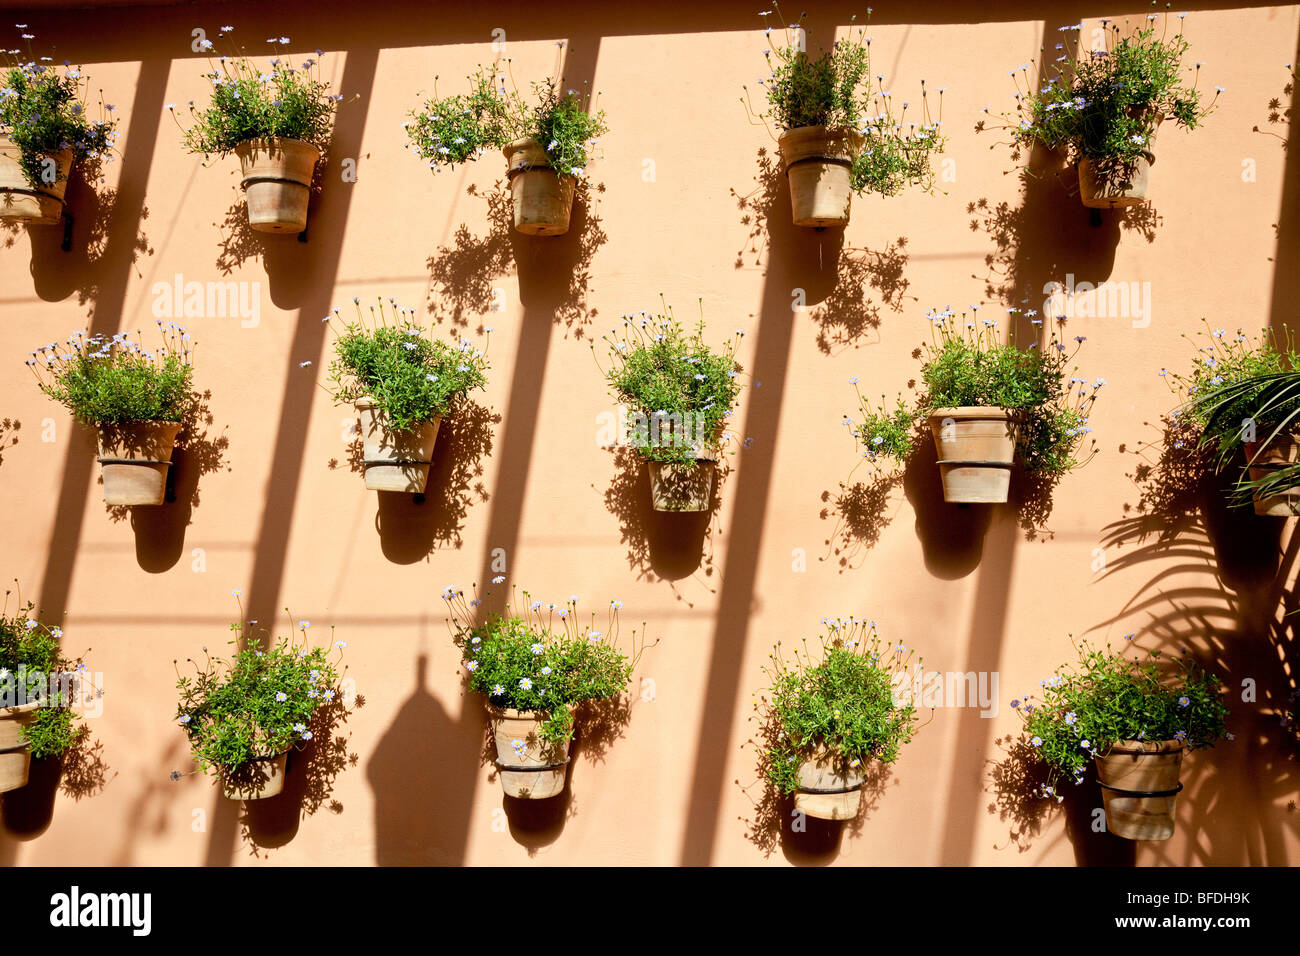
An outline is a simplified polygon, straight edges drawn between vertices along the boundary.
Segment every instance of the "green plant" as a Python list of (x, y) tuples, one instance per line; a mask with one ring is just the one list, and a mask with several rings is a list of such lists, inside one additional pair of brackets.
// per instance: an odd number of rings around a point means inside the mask
[(0, 53), (3, 74), (0, 78), (0, 136), (11, 140), (19, 149), (19, 164), (29, 182), (49, 185), (59, 181), (57, 165), (45, 161), (48, 155), (70, 149), (74, 158), (82, 161), (108, 158), (115, 136), (115, 121), (104, 116), (115, 108), (100, 101), (101, 119), (88, 119), (85, 100), (89, 89), (89, 79), (80, 67), (72, 67), (66, 60), (61, 70), (51, 65), (49, 57), (34, 57), (31, 48), (32, 34), (22, 33), (28, 51), (7, 50)]
[(573, 731), (572, 704), (610, 699), (624, 692), (644, 648), (644, 629), (631, 631), (631, 657), (619, 649), (619, 601), (611, 601), (602, 630), (597, 630), (594, 610), (585, 626), (579, 621), (576, 595), (563, 605), (533, 600), (527, 591), (512, 593), (511, 608), (504, 614), (476, 621), (476, 610), (482, 604), (477, 594), (468, 601), (463, 590), (448, 587), (441, 595), (448, 606), (450, 632), (466, 663), (468, 689), (484, 695), (494, 707), (545, 713), (546, 718), (539, 726), (539, 736), (550, 743), (567, 739)]
[[(906, 459), (922, 436), (916, 425), (936, 409), (969, 406), (999, 407), (1015, 412), (1018, 420), (1017, 452), (1027, 472), (1058, 476), (1081, 464), (1076, 454), (1091, 428), (1087, 420), (1099, 389), (1106, 383), (1102, 377), (1091, 383), (1070, 373), (1073, 355), (1053, 330), (1043, 348), (1036, 341), (1022, 350), (1012, 341), (998, 341), (996, 320), (975, 320), (979, 306), (972, 306), (972, 318), (949, 309), (928, 311), (935, 337), (923, 347), (922, 381), (925, 391), (912, 407), (900, 398), (895, 409), (875, 405), (858, 392), (861, 420), (853, 430), (866, 459), (891, 458), (900, 462)], [(1034, 311), (1024, 313), (1035, 329), (1043, 324)], [(1075, 353), (1085, 337), (1077, 335)]]
[(436, 94), (420, 108), (412, 111), (404, 126), (410, 139), (410, 148), (435, 171), (474, 159), (491, 149), (499, 150), (520, 139), (532, 137), (545, 149), (548, 164), (561, 176), (581, 180), (591, 159), (590, 149), (607, 130), (603, 111), (589, 112), (576, 89), (561, 94), (552, 80), (531, 85), (536, 104), (531, 106), (514, 86), (514, 78), (494, 65), (480, 68), (469, 78), (470, 92), (439, 99)]
[(32, 352), (26, 363), (32, 369), (43, 392), (70, 410), (77, 421), (90, 426), (149, 421), (181, 422), (196, 400), (192, 388), (192, 358), (194, 347), (184, 326), (158, 321), (162, 343), (155, 352), (132, 340), (129, 333), (116, 333), (110, 338), (78, 331), (62, 345), (51, 343)]
[(1042, 700), (1030, 696), (1010, 702), (1023, 719), (1025, 737), (1033, 753), (1049, 768), (1049, 778), (1041, 794), (1062, 801), (1057, 785), (1063, 778), (1081, 784), (1095, 756), (1105, 756), (1113, 745), (1122, 740), (1182, 741), (1189, 750), (1210, 747), (1220, 738), (1232, 739), (1224, 727), (1227, 714), (1219, 678), (1206, 672), (1187, 656), (1169, 658), (1154, 650), (1143, 660), (1081, 643), (1078, 664), (1059, 667), (1053, 677), (1041, 682)]
[[(336, 104), (344, 99), (341, 94), (330, 94), (328, 84), (319, 79), (321, 50), (295, 67), (286, 54), (273, 57), (266, 72), (242, 52), (236, 56), (220, 55), (206, 76), (213, 88), (210, 106), (199, 110), (191, 100), (188, 107), (194, 125), (183, 130), (186, 149), (195, 154), (228, 156), (239, 144), (255, 139), (276, 137), (301, 140), (322, 150), (330, 138)], [(288, 45), (289, 37), (268, 39), (271, 44)], [(210, 53), (215, 45), (206, 39), (199, 42)], [(180, 125), (174, 104), (167, 104), (174, 120)], [(233, 28), (221, 27), (223, 38)]]
[(1086, 159), (1125, 166), (1149, 151), (1160, 119), (1172, 119), (1184, 128), (1195, 129), (1215, 105), (1203, 106), (1196, 82), (1201, 64), (1197, 63), (1191, 86), (1184, 83), (1181, 61), (1190, 46), (1182, 33), (1181, 14), (1177, 32), (1170, 36), (1168, 15), (1149, 14), (1145, 25), (1130, 30), (1103, 18), (1104, 48), (1076, 52), (1083, 24), (1059, 28), (1067, 42), (1056, 43), (1056, 62), (1042, 65), (1053, 72), (1036, 88), (1031, 70), (1039, 65), (1033, 60), (1011, 72), (1016, 81), (1017, 115), (1004, 117), (1018, 145), (1027, 148), (1038, 142), (1049, 149), (1066, 148), (1071, 161)]
[[(938, 118), (932, 118), (925, 81), (921, 82), (919, 120), (907, 120), (908, 102), (895, 115), (896, 101), (892, 93), (883, 87), (884, 76), (871, 73), (870, 43), (863, 27), (852, 26), (847, 34), (815, 57), (806, 50), (806, 12), (797, 23), (786, 26), (783, 44), (774, 42), (772, 26), (764, 30), (770, 48), (764, 51), (771, 73), (760, 82), (767, 94), (767, 110), (757, 116), (784, 131), (813, 126), (852, 130), (862, 139), (851, 166), (850, 181), (854, 192), (895, 195), (911, 184), (929, 191), (933, 186), (932, 155), (943, 151), (944, 139), (940, 134), (943, 90), (939, 90)], [(783, 19), (779, 7), (763, 14)], [(746, 106), (753, 115), (746, 88)]]
[(619, 400), (629, 406), (626, 440), (647, 460), (663, 462), (690, 462), (698, 454), (713, 454), (720, 441), (731, 439), (731, 433), (721, 431), (741, 390), (740, 367), (733, 357), (743, 332), (739, 330), (719, 352), (711, 351), (703, 341), (704, 324), (701, 318), (694, 333), (688, 335), (669, 309), (663, 314), (624, 315), (621, 328), (600, 336), (610, 350), (611, 364), (609, 370), (601, 369)]
[(57, 757), (72, 749), (85, 732), (85, 728), (76, 724), (73, 709), (85, 664), (65, 658), (60, 649), (61, 629), (45, 625), (32, 616), (34, 604), (23, 605), (12, 617), (7, 614), (7, 593), (5, 610), (0, 612), (0, 708), (40, 702), (19, 735), (29, 745), (32, 758)]
[(897, 693), (915, 654), (900, 644), (883, 647), (873, 622), (858, 621), (851, 615), (846, 619), (823, 619), (824, 632), (816, 652), (810, 650), (806, 640), (787, 658), (780, 643), (770, 655), (772, 663), (763, 669), (772, 683), (767, 694), (755, 705), (763, 719), (765, 747), (762, 763), (768, 783), (783, 794), (798, 791), (801, 762), (829, 757), (840, 770), (855, 770), (871, 759), (887, 764), (897, 760), (901, 745), (911, 740), (916, 724), (915, 705)]
[(202, 773), (213, 767), (227, 774), (259, 759), (277, 756), (312, 739), (312, 719), (318, 710), (336, 700), (339, 695), (337, 662), (347, 644), (335, 641), (332, 648), (307, 645), (308, 621), (300, 621), (297, 628), (302, 640), (281, 638), (264, 649), (248, 642), (241, 623), (230, 625), (237, 637), (228, 642), (238, 649), (227, 659), (209, 655), (205, 646), (203, 664), (189, 657), (186, 662), (194, 667), (195, 675), (182, 675), (177, 663), (179, 700), (176, 719), (189, 738), (192, 754)]
[(1231, 337), (1225, 329), (1210, 329), (1208, 325), (1195, 335), (1209, 343), (1199, 347), (1190, 372), (1185, 374), (1162, 369), (1160, 374), (1184, 400), (1170, 417), (1187, 424), (1200, 449), (1207, 451), (1220, 471), (1236, 462), (1240, 472), (1230, 495), (1231, 503), (1240, 507), (1249, 504), (1254, 493), (1263, 496), (1278, 494), (1300, 484), (1300, 467), (1292, 465), (1273, 470), (1264, 479), (1250, 480), (1245, 469), (1255, 459), (1242, 463), (1242, 452), (1247, 442), (1259, 442), (1256, 456), (1264, 453), (1271, 442), (1293, 429), (1300, 414), (1300, 355), (1288, 329), (1280, 339), (1272, 330), (1265, 330), (1254, 342), (1239, 329)]
[[(390, 428), (404, 431), (450, 414), (472, 390), (486, 385), (487, 354), (465, 339), (455, 348), (427, 337), (415, 321), (415, 310), (399, 309), (394, 300), (369, 307), (370, 317), (363, 317), (359, 300), (353, 298), (358, 317), (338, 332), (328, 389), (337, 404), (349, 404), (364, 396), (371, 398), (388, 417)], [(328, 321), (338, 316), (337, 308)]]

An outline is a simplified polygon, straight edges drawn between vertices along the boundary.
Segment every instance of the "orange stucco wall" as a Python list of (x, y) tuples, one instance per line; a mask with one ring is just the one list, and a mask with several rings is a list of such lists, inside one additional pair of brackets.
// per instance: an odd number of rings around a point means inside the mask
[[(11, 230), (0, 253), (0, 419), (8, 419), (0, 462), (0, 567), (105, 677), (104, 714), (90, 722), (101, 764), (58, 781), (39, 766), (28, 789), (3, 797), (0, 864), (730, 863), (1059, 864), (1125, 858), (1141, 863), (1289, 864), (1299, 852), (1294, 739), (1275, 717), (1295, 686), (1292, 522), (1143, 516), (1141, 464), (1158, 458), (1159, 417), (1172, 403), (1160, 367), (1186, 366), (1198, 321), (1248, 330), (1289, 321), (1297, 277), (1299, 160), (1286, 154), (1289, 64), (1296, 59), (1300, 6), (1194, 4), (1186, 26), (1205, 82), (1228, 90), (1200, 131), (1162, 131), (1149, 212), (1099, 227), (1054, 178), (1022, 187), (1000, 136), (974, 132), (984, 106), (1011, 106), (1009, 71), (1057, 38), (1057, 25), (1117, 12), (1104, 4), (877, 4), (874, 66), (902, 93), (943, 85), (949, 166), (939, 193), (857, 201), (845, 235), (795, 230), (780, 183), (765, 215), (760, 153), (774, 144), (739, 101), (764, 70), (754, 3), (350, 3), (318, 1), (11, 11), (56, 54), (83, 63), (121, 119), (119, 153), (98, 191), (73, 183), (73, 250), (59, 251), (59, 229)], [(841, 487), (866, 477), (840, 416), (854, 409), (852, 376), (873, 396), (908, 387), (929, 306), (1040, 307), (1046, 282), (1151, 283), (1151, 320), (1078, 317), (1081, 374), (1108, 380), (1092, 419), (1098, 456), (1057, 486), (1043, 532), (1027, 533), (1011, 507), (964, 511), (943, 505), (930, 452), (876, 506), (840, 507)], [(1138, 848), (1090, 833), (1088, 809), (1056, 814), (1008, 789), (1005, 740), (1019, 725), (1008, 705), (1071, 655), (1069, 634), (1119, 641), (1131, 631), (1143, 647), (1190, 647), (1229, 683), (1236, 741), (1188, 758), (1174, 839)], [(996, 673), (998, 711), (936, 709), (853, 825), (840, 834), (775, 834), (760, 813), (750, 715), (773, 642), (816, 633), (820, 617), (852, 613), (876, 620), (884, 636), (920, 648), (930, 669)], [(499, 785), (481, 760), (482, 702), (463, 696), (439, 590), (487, 580), (499, 548), (511, 582), (558, 601), (576, 592), (590, 608), (615, 598), (659, 640), (641, 659), (628, 726), (608, 747), (581, 741), (561, 810), (504, 806)], [(212, 418), (205, 440), (178, 461), (178, 502), (125, 517), (104, 509), (90, 438), (39, 393), (22, 363), (30, 349), (76, 330), (152, 329), (156, 283), (182, 281), (258, 283), (259, 324), (210, 315), (188, 319)], [(192, 769), (174, 716), (173, 659), (222, 645), (238, 612), (230, 591), (241, 589), (248, 618), (335, 626), (363, 703), (336, 732), (333, 770), (290, 779), (303, 804), (239, 811)], [(734, 422), (750, 444), (735, 455), (710, 526), (654, 522), (643, 485), (598, 444), (599, 415), (613, 407), (588, 346), (623, 313), (657, 308), (660, 292), (687, 317), (702, 303), (715, 342), (743, 328), (739, 359), (751, 375)], [(563, 64), (567, 86), (591, 83), (610, 122), (592, 178), (604, 186), (567, 238), (524, 241), (492, 226), (488, 202), (505, 169), (497, 156), (434, 178), (405, 149), (400, 123), (439, 74), (441, 91), (491, 56), (498, 27), (520, 85)], [(491, 380), (476, 419), (454, 422), (440, 441), (429, 501), (380, 506), (348, 464), (347, 420), (316, 384), (331, 347), (319, 319), (334, 306), (377, 294), (424, 310), (440, 334), (491, 327)], [(228, 25), (256, 52), (266, 36), (290, 36), (295, 54), (324, 48), (327, 77), (346, 95), (305, 243), (244, 233), (233, 159), (207, 168), (186, 152), (164, 105), (207, 95), (190, 31)], [(852, 8), (836, 1), (810, 11), (818, 30), (847, 25)], [(1257, 701), (1239, 701), (1246, 679), (1258, 685)]]

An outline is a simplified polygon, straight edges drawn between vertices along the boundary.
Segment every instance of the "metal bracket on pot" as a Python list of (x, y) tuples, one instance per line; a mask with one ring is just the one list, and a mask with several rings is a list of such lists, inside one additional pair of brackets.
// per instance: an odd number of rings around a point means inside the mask
[(62, 214), (64, 230), (61, 246), (62, 252), (71, 252), (72, 240), (74, 221), (74, 217), (65, 209)]
[(1177, 787), (1171, 790), (1157, 791), (1135, 791), (1111, 786), (1099, 780), (1098, 783), (1101, 787), (1112, 792), (1126, 796), (1143, 798), (1164, 797), (1175, 796), (1184, 789), (1184, 785), (1180, 782)]
[(1090, 207), (1089, 211), (1090, 215), (1090, 226), (1094, 228), (1102, 227), (1103, 221), (1100, 208), (1094, 207)]
[(498, 758), (494, 762), (500, 771), (525, 773), (542, 772), (557, 770), (566, 766), (569, 761), (567, 756), (563, 761), (553, 764), (537, 766), (529, 766), (523, 767), (503, 764)]
[(841, 788), (822, 789), (800, 786), (799, 792), (811, 794), (824, 795), (848, 793), (860, 790), (864, 784), (860, 783), (851, 787)]
[(135, 458), (110, 458), (100, 457), (96, 460), (101, 464), (149, 465), (171, 465), (170, 459), (166, 460), (154, 460)]

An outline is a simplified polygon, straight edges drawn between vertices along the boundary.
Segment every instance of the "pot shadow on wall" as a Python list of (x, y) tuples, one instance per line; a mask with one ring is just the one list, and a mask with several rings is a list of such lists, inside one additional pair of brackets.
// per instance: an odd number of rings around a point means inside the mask
[[(561, 793), (547, 799), (524, 799), (502, 794), (502, 806), (512, 838), (533, 857), (542, 849), (558, 840), (567, 821), (579, 815), (574, 788), (575, 773), (581, 774), (580, 761), (593, 766), (603, 763), (611, 746), (624, 737), (631, 718), (631, 699), (627, 693), (604, 701), (584, 701), (575, 712), (574, 733), (565, 770), (565, 785)], [(479, 762), (490, 767), (489, 782), (499, 786), (499, 772), (496, 765), (497, 752), (489, 723), (485, 722)]]
[[(755, 751), (757, 762), (757, 778), (747, 786), (737, 779), (735, 784), (753, 804), (752, 817), (740, 819), (746, 829), (746, 838), (766, 857), (771, 857), (779, 848), (787, 861), (798, 866), (823, 866), (835, 862), (841, 850), (845, 831), (854, 839), (860, 835), (870, 815), (877, 810), (890, 781), (891, 767), (878, 761), (871, 762), (862, 787), (860, 809), (852, 820), (832, 821), (812, 817), (796, 810), (794, 794), (783, 794), (767, 782), (765, 755), (776, 746), (779, 729), (773, 724), (761, 722), (761, 716), (751, 715), (746, 721), (758, 725), (757, 735), (746, 742), (746, 747)], [(754, 799), (753, 790), (759, 788), (759, 797)]]
[[(258, 232), (249, 225), (246, 200), (239, 184), (241, 174), (237, 158), (229, 157), (222, 164), (233, 178), (234, 196), (220, 223), (214, 223), (220, 230), (219, 252), (215, 264), (222, 275), (229, 276), (251, 260), (260, 259), (267, 277), (269, 295), (276, 308), (289, 311), (300, 308), (305, 300), (318, 291), (304, 284), (303, 278), (313, 274), (313, 265), (317, 257), (312, 248), (312, 234), (323, 188), (348, 189), (351, 185), (340, 180), (328, 151), (316, 165), (310, 192), (306, 231), (297, 235)], [(215, 165), (207, 171), (213, 175), (218, 169)]]
[[(408, 493), (376, 491), (375, 526), (384, 556), (395, 564), (410, 564), (425, 560), (434, 552), (445, 549), (458, 549), (464, 544), (461, 533), (470, 509), (477, 503), (486, 503), (490, 496), (483, 481), (484, 461), (492, 452), (494, 428), (501, 422), (501, 414), (473, 401), (465, 401), (441, 423), (434, 448), (423, 501)], [(349, 447), (348, 466), (353, 474), (365, 476), (363, 441), (358, 436)], [(339, 467), (336, 458), (328, 463), (331, 470)]]
[[(1019, 205), (982, 198), (967, 203), (971, 231), (988, 235), (994, 249), (985, 256), (986, 275), (972, 277), (985, 282), (985, 295), (1006, 305), (1042, 311), (1050, 292), (1049, 283), (1064, 283), (1071, 273), (1077, 282), (1100, 283), (1110, 278), (1121, 233), (1132, 232), (1153, 243), (1162, 219), (1150, 202), (1115, 211), (1091, 211), (1079, 201), (1077, 172), (1062, 157), (1037, 146), (1029, 154), (1026, 166), (1017, 168), (1022, 183)], [(1015, 162), (1024, 157), (1024, 150), (1014, 148), (1010, 157)], [(1005, 144), (995, 143), (990, 149), (1002, 148)]]
[(1069, 840), (1078, 866), (1136, 866), (1137, 842), (1118, 837), (1105, 830), (1101, 793), (1094, 769), (1089, 769), (1082, 784), (1061, 784), (1061, 802), (1041, 794), (1048, 782), (1046, 768), (1036, 757), (1032, 746), (1020, 736), (1008, 735), (993, 742), (1001, 751), (1000, 759), (989, 762), (989, 786), (994, 796), (986, 811), (1009, 825), (1008, 842), (997, 849), (1015, 848), (1021, 854), (1031, 851), (1058, 807), (1063, 815), (1063, 830), (1050, 840), (1048, 849), (1063, 838)]
[(592, 260), (607, 238), (596, 210), (597, 194), (604, 191), (603, 183), (576, 190), (569, 231), (558, 237), (532, 237), (514, 230), (512, 196), (504, 182), (499, 182), (484, 194), (472, 185), (466, 193), (484, 201), (488, 230), (480, 237), (463, 223), (458, 227), (449, 246), (443, 246), (427, 260), (431, 283), (427, 310), (438, 320), (466, 330), (474, 320), (480, 335), (484, 330), (482, 316), (503, 310), (505, 290), (495, 284), (516, 270), (521, 304), (552, 312), (557, 323), (576, 339), (582, 339), (597, 311), (587, 306)]
[(31, 760), (28, 785), (0, 795), (0, 862), (4, 856), (4, 844), (7, 840), (24, 841), (35, 839), (47, 830), (52, 820), (56, 796), (61, 794), (76, 801), (98, 795), (112, 776), (116, 776), (103, 758), (103, 743), (83, 728), (70, 749), (61, 756)]
[[(877, 250), (844, 246), (844, 229), (822, 230), (829, 239), (821, 251), (835, 261), (821, 263), (831, 270), (831, 284), (815, 294), (805, 288), (805, 309), (817, 328), (816, 343), (823, 353), (836, 354), (877, 340), (883, 314), (901, 312), (908, 301), (915, 302), (917, 297), (907, 295), (909, 283), (904, 273), (909, 260), (905, 235)], [(735, 269), (760, 265), (771, 244), (770, 219), (774, 216), (785, 216), (779, 228), (784, 235), (790, 217), (789, 192), (778, 149), (760, 147), (756, 159), (755, 187), (743, 195), (731, 189), (741, 211), (741, 222), (748, 230), (744, 247), (736, 254)], [(792, 307), (796, 291), (790, 290)]]
[[(135, 538), (137, 564), (147, 573), (162, 573), (175, 566), (184, 551), (185, 532), (192, 520), (193, 511), (200, 505), (199, 483), (202, 477), (219, 471), (226, 466), (225, 455), (230, 441), (223, 431), (214, 434), (215, 421), (209, 406), (211, 391), (196, 394), (183, 416), (183, 427), (177, 438), (167, 476), (167, 499), (163, 505), (137, 506), (105, 506), (114, 523), (129, 519)], [(92, 447), (95, 440), (88, 430), (84, 430)]]
[[(240, 822), (241, 835), (255, 858), (263, 855), (260, 851), (278, 848), (288, 844), (297, 834), (302, 818), (313, 816), (323, 808), (336, 816), (344, 812), (343, 804), (332, 796), (337, 775), (359, 763), (359, 754), (348, 750), (350, 735), (342, 732), (349, 715), (348, 705), (337, 699), (315, 711), (310, 728), (313, 736), (302, 749), (291, 752), (287, 765), (283, 792), (277, 796), (265, 799), (244, 801)], [(365, 706), (365, 698), (357, 694), (354, 705), (357, 710)]]
[[(22, 231), (28, 234), (31, 253), (30, 269), (35, 293), (44, 301), (60, 302), (75, 294), (80, 306), (92, 305), (100, 300), (104, 278), (125, 266), (141, 274), (134, 266), (140, 257), (154, 254), (141, 225), (129, 242), (121, 243), (119, 253), (108, 258), (110, 228), (120, 224), (121, 216), (117, 214), (118, 190), (103, 185), (98, 164), (78, 162), (73, 166), (65, 195), (65, 209), (73, 218), (68, 248), (64, 251), (65, 223), (27, 226), (10, 222), (0, 223), (0, 234), (7, 249), (15, 246)], [(141, 207), (140, 223), (148, 219), (148, 207)], [(127, 258), (125, 262), (119, 261), (122, 254)]]
[(730, 467), (724, 459), (717, 462), (709, 510), (700, 512), (661, 512), (653, 509), (647, 462), (630, 446), (617, 446), (613, 453), (614, 476), (604, 494), (606, 508), (619, 521), (621, 541), (627, 548), (627, 562), (639, 580), (668, 582), (678, 600), (686, 601), (674, 583), (699, 572), (707, 579), (715, 574), (713, 550), (714, 536), (722, 531), (717, 516), (720, 499)]
[[(1300, 658), (1289, 613), (1300, 607), (1293, 580), (1300, 539), (1283, 535), (1284, 521), (1228, 507), (1225, 496), (1232, 475), (1217, 474), (1186, 428), (1165, 420), (1149, 427), (1156, 437), (1118, 451), (1135, 456), (1131, 474), (1138, 501), (1124, 504), (1124, 517), (1103, 528), (1104, 577), (1132, 574), (1150, 561), (1159, 564), (1154, 574), (1116, 614), (1085, 632), (1098, 641), (1131, 639), (1138, 655), (1154, 649), (1170, 657), (1187, 653), (1224, 681), (1230, 729), (1238, 739), (1188, 754), (1183, 763), (1184, 790), (1176, 806), (1179, 831), (1172, 842), (1145, 844), (1161, 863), (1233, 865), (1245, 863), (1287, 864), (1285, 831), (1300, 832), (1300, 819), (1271, 817), (1296, 791), (1294, 704)], [(1013, 823), (1012, 839), (1023, 851), (1042, 828), (1038, 815), (1017, 812), (1015, 800), (1048, 804), (1027, 794), (1040, 769), (1028, 756), (1027, 745), (1008, 738), (1006, 759), (993, 774), (1002, 783), (995, 809)], [(1101, 799), (1091, 772), (1086, 783), (1066, 791), (1067, 835), (1080, 862), (1109, 862), (1115, 850), (1094, 832)], [(1110, 637), (1116, 626), (1133, 627), (1132, 615), (1145, 616), (1145, 622), (1124, 638)], [(1242, 701), (1243, 681), (1249, 680), (1258, 700)]]
[[(479, 739), (443, 708), (441, 701), (430, 693), (426, 684), (430, 655), (421, 650), (413, 664), (414, 687), (373, 749), (365, 765), (366, 778), (374, 794), (375, 863), (382, 866), (459, 865), (464, 861), (473, 796), (478, 782)], [(448, 649), (446, 659), (459, 669), (459, 655)]]

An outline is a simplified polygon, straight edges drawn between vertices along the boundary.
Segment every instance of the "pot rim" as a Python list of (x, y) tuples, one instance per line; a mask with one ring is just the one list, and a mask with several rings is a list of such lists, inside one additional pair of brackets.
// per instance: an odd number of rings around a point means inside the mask
[(1116, 741), (1101, 758), (1116, 754), (1135, 756), (1150, 756), (1185, 751), (1187, 742), (1173, 738), (1150, 740), (1125, 739)]
[(293, 137), (281, 136), (259, 136), (239, 141), (230, 151), (237, 153), (241, 148), (252, 147), (258, 144), (286, 144), (298, 146), (315, 151), (318, 157), (322, 154), (321, 148), (310, 142)]
[[(540, 722), (550, 718), (551, 710), (518, 710), (514, 708), (500, 707), (491, 703), (490, 699), (484, 699), (485, 707), (491, 717), (495, 718), (536, 720)], [(571, 714), (576, 710), (577, 702), (571, 702), (564, 705)]]
[(18, 719), (32, 712), (42, 705), (43, 701), (29, 701), (27, 704), (8, 706), (0, 706), (0, 719)]
[(927, 419), (944, 418), (1004, 418), (1009, 420), (1018, 418), (1022, 414), (1019, 410), (998, 406), (988, 406), (975, 405), (971, 406), (954, 406), (936, 407), (927, 413)]

